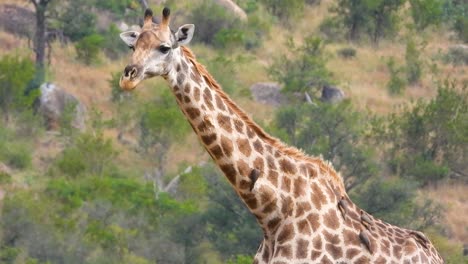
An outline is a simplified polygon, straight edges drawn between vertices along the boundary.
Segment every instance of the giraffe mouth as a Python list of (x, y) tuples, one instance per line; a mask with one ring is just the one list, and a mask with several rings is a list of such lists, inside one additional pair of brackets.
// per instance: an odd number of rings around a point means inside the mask
[(128, 91), (134, 90), (136, 87), (140, 82), (141, 81), (137, 79), (135, 80), (129, 80), (129, 79), (122, 76), (120, 79), (119, 84), (122, 89)]

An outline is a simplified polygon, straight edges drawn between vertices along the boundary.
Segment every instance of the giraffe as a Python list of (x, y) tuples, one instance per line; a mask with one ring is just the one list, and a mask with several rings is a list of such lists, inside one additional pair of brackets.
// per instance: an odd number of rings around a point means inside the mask
[(121, 38), (133, 51), (130, 64), (126, 66), (120, 80), (120, 87), (125, 90), (133, 90), (143, 80), (160, 75), (168, 82), (180, 108), (204, 147), (260, 225), (264, 235), (253, 263), (272, 263), (276, 264), (297, 263), (443, 263), (442, 259), (426, 236), (419, 232), (396, 227), (377, 219), (363, 211), (351, 201), (347, 194), (341, 177), (329, 163), (320, 158), (308, 156), (296, 148), (288, 146), (266, 133), (242, 110), (235, 104), (186, 46), (192, 39), (195, 27), (192, 23), (181, 26), (176, 32), (170, 30), (170, 9), (164, 8), (160, 25), (152, 22), (153, 12), (149, 9), (145, 10), (144, 24), (141, 30), (121, 33)]

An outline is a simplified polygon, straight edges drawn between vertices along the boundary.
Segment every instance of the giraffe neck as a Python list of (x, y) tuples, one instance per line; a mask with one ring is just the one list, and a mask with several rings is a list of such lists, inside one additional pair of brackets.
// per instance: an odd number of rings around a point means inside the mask
[[(330, 195), (336, 196), (336, 192), (344, 193), (344, 188), (338, 175), (324, 162), (320, 159), (307, 157), (296, 149), (286, 147), (277, 140), (269, 136), (260, 128), (223, 92), (218, 84), (212, 78), (203, 66), (196, 62), (191, 52), (185, 46), (175, 50), (173, 66), (165, 78), (169, 83), (181, 109), (204, 146), (251, 212), (256, 216), (266, 235), (271, 234), (287, 218), (292, 216), (295, 204), (303, 204), (297, 211), (315, 210), (311, 200), (317, 200), (319, 206), (334, 202), (335, 198), (326, 200), (324, 188), (328, 188)], [(318, 191), (314, 193), (309, 190), (311, 179), (315, 182)], [(258, 173), (258, 178), (251, 175)], [(330, 187), (322, 187), (323, 183)]]

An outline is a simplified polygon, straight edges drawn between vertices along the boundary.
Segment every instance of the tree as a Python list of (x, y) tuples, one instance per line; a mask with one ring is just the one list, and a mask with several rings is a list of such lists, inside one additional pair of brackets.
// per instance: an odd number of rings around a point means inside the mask
[(468, 178), (467, 174), (468, 126), (465, 121), (468, 117), (468, 98), (466, 84), (458, 85), (454, 82), (446, 82), (439, 84), (438, 93), (436, 97), (427, 102), (420, 100), (413, 106), (404, 107), (402, 113), (390, 115), (386, 120), (381, 120), (378, 125), (373, 126), (373, 133), (380, 145), (389, 147), (385, 149), (387, 164), (393, 173), (402, 177), (412, 179), (422, 185), (426, 185), (437, 182), (449, 176), (458, 179), (464, 180)]
[(37, 87), (31, 87), (29, 90), (36, 88), (43, 82), (45, 77), (45, 56), (47, 40), (46, 32), (47, 20), (46, 13), (48, 5), (54, 0), (29, 0), (34, 5), (35, 9), (36, 19), (36, 29), (34, 41), (34, 51), (36, 55), (36, 76), (34, 81), (32, 85)]
[(284, 84), (283, 91), (290, 94), (297, 92), (316, 92), (324, 85), (330, 83), (332, 74), (326, 67), (326, 62), (327, 62), (324, 50), (325, 43), (319, 38), (310, 36), (305, 38), (304, 45), (297, 47), (296, 46), (292, 39), (286, 44), (295, 56), (291, 58), (286, 55), (283, 55), (276, 59), (274, 63), (268, 69), (269, 75), (277, 81)]
[(344, 179), (345, 187), (349, 191), (358, 185), (363, 183), (376, 174), (377, 164), (373, 161), (371, 150), (362, 144), (364, 142), (365, 120), (359, 113), (353, 110), (349, 101), (347, 101), (334, 105), (320, 102), (316, 105), (304, 104), (300, 106), (289, 106), (279, 110), (276, 117), (275, 124), (278, 129), (287, 132), (281, 134), (286, 135), (285, 141), (290, 142), (295, 138), (295, 145), (309, 154), (316, 155), (323, 155), (324, 159), (328, 160), (332, 162), (336, 170), (340, 171)]
[(411, 8), (411, 14), (417, 30), (423, 30), (429, 26), (434, 25), (436, 26), (440, 24), (442, 20), (443, 11), (443, 7), (444, 1), (442, 0), (410, 0)]
[(356, 0), (339, 0), (336, 6), (331, 9), (331, 11), (337, 14), (336, 19), (341, 22), (348, 32), (348, 39), (355, 41), (360, 39), (361, 32), (365, 32), (370, 36), (372, 41), (376, 44), (383, 37), (389, 36), (395, 32), (397, 27), (397, 12), (405, 1), (403, 0), (368, 0), (364, 1)]

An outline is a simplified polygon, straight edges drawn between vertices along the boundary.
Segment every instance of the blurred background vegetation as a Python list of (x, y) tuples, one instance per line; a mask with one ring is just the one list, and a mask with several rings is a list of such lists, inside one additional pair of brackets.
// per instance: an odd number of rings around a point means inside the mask
[[(217, 0), (176, 1), (98, 0), (38, 0), (2, 0), (0, 7), (0, 263), (93, 263), (250, 263), (262, 238), (261, 230), (202, 148), (178, 108), (164, 81), (159, 79), (147, 81), (132, 94), (123, 93), (118, 86), (119, 73), (127, 63), (129, 51), (117, 36), (123, 29), (139, 24), (146, 3), (158, 14), (164, 5), (171, 7), (174, 15), (173, 26), (193, 22), (197, 29), (191, 47), (228, 93), (270, 133), (312, 155), (322, 155), (340, 171), (349, 194), (360, 207), (388, 222), (427, 233), (448, 263), (468, 263), (468, 197), (468, 4), (461, 0), (389, 0), (367, 1), (345, 0), (235, 0), (238, 9), (230, 9)], [(251, 86), (264, 82), (276, 82), (281, 89), (282, 101), (274, 106), (257, 102)], [(44, 82), (53, 83), (67, 94), (60, 113), (44, 114)], [(329, 103), (323, 95), (326, 87), (340, 88), (345, 99)], [(77, 126), (76, 117), (79, 112), (85, 116), (84, 126)], [(43, 38), (37, 36), (42, 22)]]

